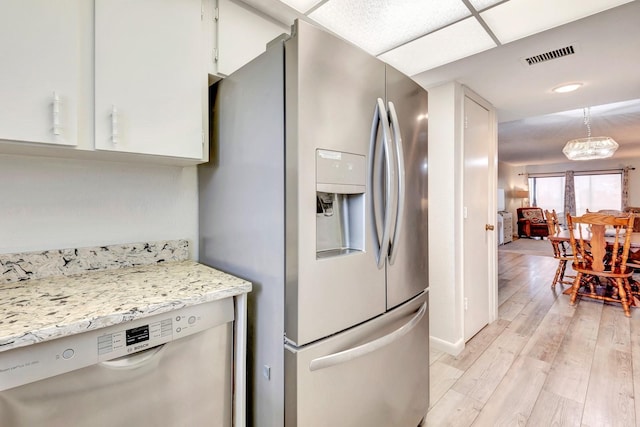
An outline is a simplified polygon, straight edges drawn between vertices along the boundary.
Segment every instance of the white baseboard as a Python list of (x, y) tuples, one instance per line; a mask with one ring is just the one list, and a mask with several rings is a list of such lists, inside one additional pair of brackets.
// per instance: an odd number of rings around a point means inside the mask
[(454, 342), (445, 341), (436, 337), (430, 336), (430, 345), (433, 349), (445, 352), (454, 356), (457, 356), (464, 349), (465, 345), (464, 339), (459, 339), (458, 341)]

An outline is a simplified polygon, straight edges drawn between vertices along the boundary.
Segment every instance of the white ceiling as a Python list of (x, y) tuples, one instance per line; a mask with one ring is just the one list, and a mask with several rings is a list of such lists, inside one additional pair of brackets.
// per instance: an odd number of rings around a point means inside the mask
[[(591, 107), (592, 136), (612, 136), (621, 145), (614, 158), (640, 157), (640, 12), (640, 1), (614, 0), (326, 0), (242, 0), (247, 4), (289, 26), (297, 18), (312, 22), (359, 46), (408, 74), (426, 88), (454, 80), (466, 85), (493, 104), (498, 111), (499, 129), (499, 159), (516, 165), (567, 162), (561, 151), (566, 140), (587, 136), (583, 120), (583, 107)], [(575, 54), (529, 66), (523, 59), (573, 45)], [(584, 86), (573, 93), (557, 94), (550, 90), (562, 83), (581, 82)], [(600, 108), (594, 106), (631, 101)], [(400, 28), (397, 34), (385, 28)], [(423, 21), (424, 33), (419, 29)]]

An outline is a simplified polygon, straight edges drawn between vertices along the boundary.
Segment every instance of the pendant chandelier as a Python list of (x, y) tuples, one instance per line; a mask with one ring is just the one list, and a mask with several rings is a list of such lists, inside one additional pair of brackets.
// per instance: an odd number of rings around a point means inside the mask
[(569, 160), (586, 160), (606, 158), (611, 157), (618, 148), (618, 144), (611, 137), (591, 137), (590, 116), (590, 108), (584, 108), (584, 123), (587, 127), (587, 138), (574, 139), (567, 142), (562, 151)]

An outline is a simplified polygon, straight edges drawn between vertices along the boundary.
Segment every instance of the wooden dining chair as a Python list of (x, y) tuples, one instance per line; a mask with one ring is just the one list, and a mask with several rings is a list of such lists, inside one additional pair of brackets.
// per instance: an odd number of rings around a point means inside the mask
[[(554, 289), (557, 283), (568, 285), (572, 285), (576, 276), (569, 275), (565, 276), (566, 266), (568, 261), (573, 261), (574, 257), (570, 250), (569, 242), (553, 240), (554, 239), (549, 239), (553, 248), (554, 258), (558, 260), (558, 264), (553, 281), (550, 288)], [(551, 211), (545, 210), (545, 216), (549, 231), (549, 238), (563, 231), (561, 230), (557, 214), (555, 209)]]
[[(629, 280), (634, 270), (627, 265), (631, 237), (634, 221), (634, 214), (609, 215), (600, 213), (587, 213), (578, 217), (573, 217), (567, 213), (567, 224), (570, 230), (575, 229), (570, 235), (570, 239), (573, 255), (573, 268), (576, 272), (576, 277), (570, 292), (571, 297), (570, 301), (571, 305), (575, 304), (578, 296), (620, 303), (626, 316), (630, 317), (630, 301), (633, 297)], [(604, 232), (607, 227), (612, 230), (611, 235), (606, 237)]]

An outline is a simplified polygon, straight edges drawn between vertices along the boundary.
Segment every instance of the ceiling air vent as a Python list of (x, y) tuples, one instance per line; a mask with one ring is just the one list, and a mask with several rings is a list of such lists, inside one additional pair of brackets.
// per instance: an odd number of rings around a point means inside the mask
[(576, 49), (573, 44), (569, 46), (557, 49), (547, 52), (533, 56), (527, 57), (522, 60), (528, 65), (533, 65), (567, 56), (571, 55), (576, 53)]

